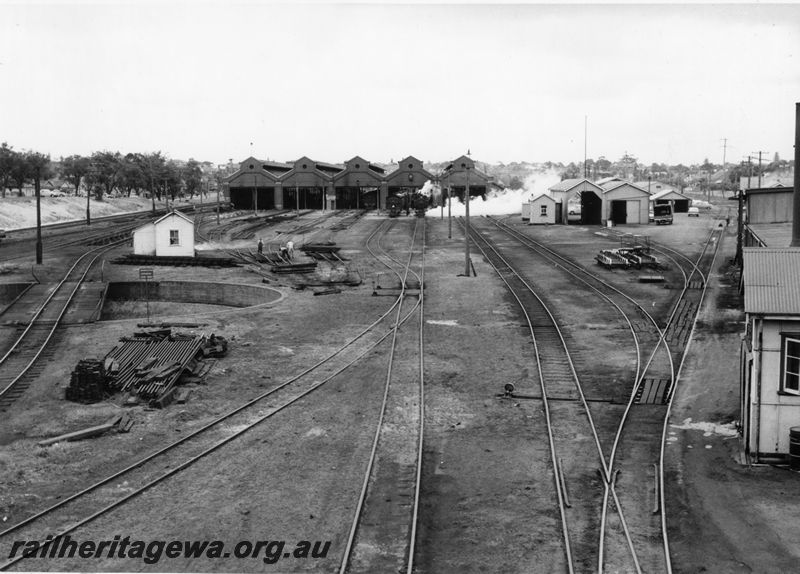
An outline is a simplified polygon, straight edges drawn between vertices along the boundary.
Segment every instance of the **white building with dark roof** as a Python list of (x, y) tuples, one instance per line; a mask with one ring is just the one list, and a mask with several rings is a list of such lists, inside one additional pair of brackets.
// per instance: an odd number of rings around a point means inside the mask
[(746, 452), (753, 461), (772, 458), (783, 458), (790, 453), (790, 428), (800, 426), (800, 248), (744, 248), (743, 253), (743, 278), (746, 331), (742, 344), (740, 365), (741, 369), (741, 422), (743, 439)]

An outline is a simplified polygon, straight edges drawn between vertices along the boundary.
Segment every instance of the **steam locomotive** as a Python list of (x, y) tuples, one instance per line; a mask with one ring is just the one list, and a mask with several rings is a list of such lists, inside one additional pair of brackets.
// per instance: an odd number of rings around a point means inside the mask
[(424, 217), (425, 213), (430, 203), (430, 198), (420, 193), (415, 193), (411, 195), (399, 196), (391, 196), (386, 199), (386, 204), (389, 217), (398, 217), (404, 210), (408, 213), (413, 209), (417, 217)]

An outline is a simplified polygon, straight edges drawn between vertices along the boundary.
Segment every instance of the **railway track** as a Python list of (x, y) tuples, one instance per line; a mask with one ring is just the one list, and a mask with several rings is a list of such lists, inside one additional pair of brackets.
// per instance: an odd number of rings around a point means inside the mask
[(46, 359), (51, 351), (48, 348), (61, 322), (93, 265), (100, 256), (122, 242), (118, 241), (93, 249), (83, 254), (72, 266), (35, 311), (27, 324), (5, 354), (0, 359), (0, 412), (10, 407), (18, 397), (22, 395), (42, 368), (40, 359)]
[[(392, 335), (392, 330), (387, 331), (381, 327), (388, 320), (396, 324), (403, 297), (399, 295), (378, 318), (325, 357), (267, 391), (209, 422), (200, 428), (69, 496), (9, 526), (0, 533), (0, 542), (14, 532), (17, 539), (39, 540), (44, 544), (50, 544), (44, 534), (56, 538), (73, 532), (122, 506), (159, 484), (172, 478), (284, 410), (296, 404), (303, 398), (337, 377), (378, 347)], [(0, 565), (0, 570), (7, 570), (26, 558), (19, 556)], [(116, 487), (121, 478), (131, 487), (123, 493)], [(400, 317), (401, 325), (415, 314), (413, 310)]]
[[(376, 251), (367, 240), (367, 250), (399, 280), (401, 305), (397, 309), (392, 333), (380, 410), (359, 496), (339, 569), (340, 574), (351, 572), (413, 572), (422, 464), (424, 425), (424, 344), (423, 332), (425, 221), (416, 218), (406, 261), (402, 262), (381, 246), (379, 237)], [(415, 286), (417, 296), (406, 316), (417, 318), (415, 329), (403, 330), (402, 305)], [(412, 264), (415, 252), (419, 254), (419, 271), (413, 271)], [(390, 230), (396, 225), (393, 219), (387, 226)], [(408, 277), (413, 275), (415, 284), (411, 284)]]
[[(595, 423), (563, 333), (547, 304), (509, 258), (505, 257), (499, 246), (473, 225), (470, 234), (473, 242), (496, 272), (518, 304), (530, 334), (532, 349), (532, 358), (536, 363), (538, 392), (527, 396), (541, 401), (547, 429), (547, 438), (551, 455), (550, 464), (553, 477), (553, 491), (559, 515), (564, 555), (564, 570), (570, 572), (594, 570), (596, 564), (597, 533), (594, 525), (600, 522), (603, 479), (608, 473)], [(597, 464), (603, 468), (603, 476), (598, 476), (596, 472)]]
[[(151, 211), (121, 214), (92, 219), (92, 226), (87, 227), (84, 222), (66, 222), (46, 225), (42, 227), (44, 249), (55, 248), (60, 250), (65, 247), (77, 245), (102, 245), (115, 242), (129, 237), (130, 232), (142, 225), (144, 221), (148, 221), (167, 213), (167, 209), (159, 208), (154, 215)], [(0, 263), (31, 257), (31, 252), (24, 250), (22, 245), (35, 243), (35, 235), (21, 237), (35, 232), (35, 227), (7, 231), (9, 237), (0, 242)], [(193, 211), (202, 213), (216, 209), (216, 203), (194, 204)]]
[[(600, 534), (597, 570), (602, 572), (607, 562), (616, 566), (628, 560), (631, 571), (671, 571), (666, 530), (663, 490), (663, 451), (669, 407), (677, 379), (675, 366), (682, 363), (694, 319), (701, 303), (706, 281), (700, 268), (712, 266), (719, 241), (719, 229), (712, 230), (697, 262), (682, 257), (684, 287), (670, 313), (663, 330), (641, 305), (596, 275), (508, 225), (493, 220), (494, 225), (533, 250), (553, 265), (608, 298), (617, 300), (617, 308), (630, 327), (633, 313), (647, 317), (651, 328), (649, 336), (640, 330), (637, 339), (653, 346), (645, 363), (637, 372), (631, 395), (620, 419), (608, 459)], [(619, 519), (613, 528), (607, 528), (609, 497), (613, 497)], [(693, 288), (702, 282), (702, 289)]]

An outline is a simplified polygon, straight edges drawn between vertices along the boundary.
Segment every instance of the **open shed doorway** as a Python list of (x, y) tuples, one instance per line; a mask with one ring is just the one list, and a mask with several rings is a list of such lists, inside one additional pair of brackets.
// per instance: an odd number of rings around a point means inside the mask
[(324, 190), (319, 187), (290, 187), (284, 189), (284, 209), (318, 210), (323, 208), (323, 200)]
[(610, 218), (612, 222), (616, 225), (621, 225), (627, 223), (627, 201), (623, 200), (613, 200), (611, 203), (611, 209)]
[(602, 218), (602, 199), (593, 192), (591, 191), (584, 191), (580, 193), (581, 209), (581, 224), (588, 225), (600, 225)]
[(245, 210), (255, 209), (262, 210), (270, 210), (275, 209), (274, 194), (274, 187), (236, 187), (230, 189), (230, 200), (232, 204), (236, 209)]

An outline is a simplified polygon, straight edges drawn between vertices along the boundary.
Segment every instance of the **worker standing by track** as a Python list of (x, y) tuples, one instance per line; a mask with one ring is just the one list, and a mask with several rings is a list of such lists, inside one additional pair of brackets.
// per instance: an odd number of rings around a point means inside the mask
[(293, 258), (294, 249), (294, 245), (293, 241), (289, 240), (286, 245), (288, 257), (291, 261)]
[(257, 246), (257, 250), (259, 254), (263, 254), (263, 242), (261, 238), (259, 238)]

